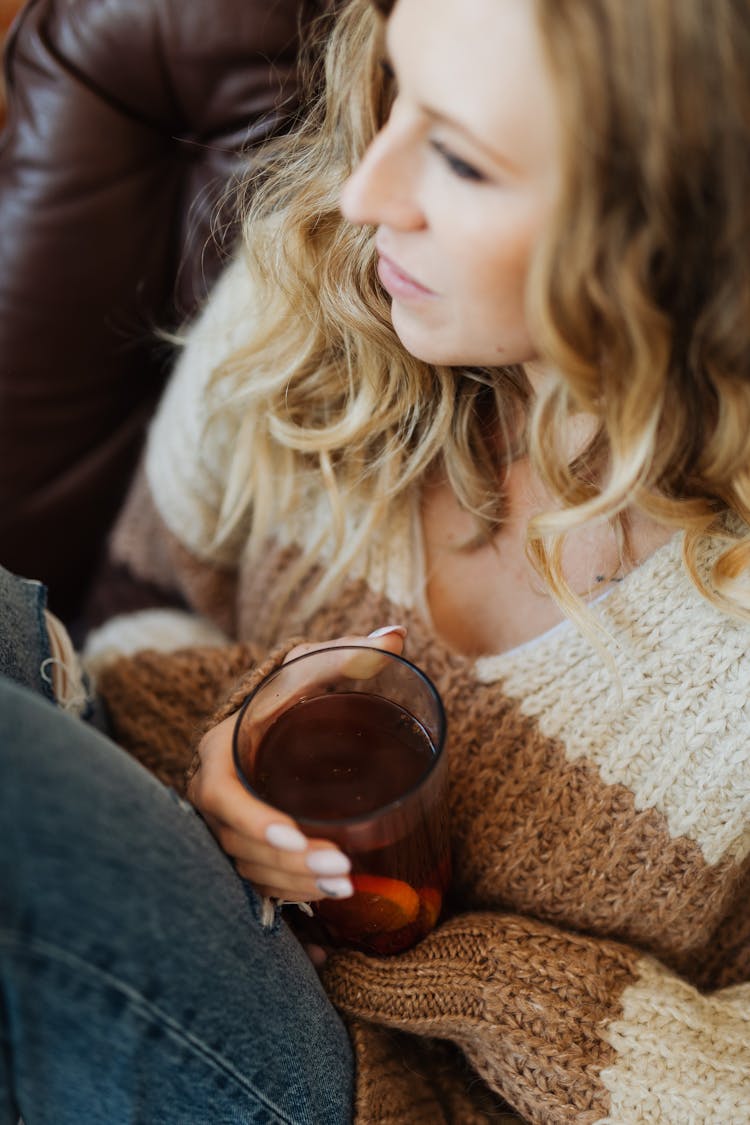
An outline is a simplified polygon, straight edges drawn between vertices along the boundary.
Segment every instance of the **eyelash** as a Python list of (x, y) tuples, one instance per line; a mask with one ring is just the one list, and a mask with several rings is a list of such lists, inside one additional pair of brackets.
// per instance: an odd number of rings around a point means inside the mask
[(441, 143), (435, 140), (430, 140), (430, 145), (442, 158), (454, 174), (460, 178), (473, 182), (483, 182), (486, 178), (483, 173), (470, 164), (454, 154)]
[(393, 67), (387, 58), (379, 58), (378, 63), (384, 77), (390, 81), (395, 81), (395, 72)]
[[(431, 146), (441, 157), (455, 175), (460, 178), (474, 183), (483, 182), (487, 179), (478, 169), (454, 154), (439, 141), (433, 140), (429, 142)], [(395, 72), (388, 58), (380, 58), (378, 62), (381, 70), (387, 81), (393, 83), (395, 92)]]

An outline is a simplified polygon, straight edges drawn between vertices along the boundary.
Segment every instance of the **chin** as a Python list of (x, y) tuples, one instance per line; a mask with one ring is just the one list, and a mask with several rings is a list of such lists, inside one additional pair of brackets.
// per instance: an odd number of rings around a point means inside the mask
[(401, 341), (406, 351), (416, 359), (433, 366), (459, 367), (480, 366), (487, 366), (486, 361), (470, 356), (463, 352), (441, 348), (433, 343), (422, 341), (414, 341), (408, 340), (398, 334)]
[(395, 332), (406, 351), (415, 358), (431, 365), (458, 366), (469, 361), (457, 357), (455, 348), (446, 347), (436, 334), (417, 328), (410, 324), (404, 324), (400, 317), (393, 316), (392, 321)]
[(393, 303), (391, 315), (393, 328), (406, 351), (416, 359), (434, 366), (461, 367), (470, 367), (496, 366), (500, 363), (516, 361), (501, 359), (493, 352), (489, 355), (481, 349), (470, 347), (469, 343), (456, 338), (458, 334), (454, 332), (442, 331), (439, 326), (434, 328), (406, 315)]
[(452, 367), (484, 367), (493, 368), (512, 365), (523, 365), (537, 360), (539, 354), (530, 335), (517, 326), (499, 325), (486, 332), (468, 333), (453, 321), (448, 324), (430, 323), (400, 306), (394, 301), (391, 307), (392, 326), (403, 346), (412, 356), (428, 364)]

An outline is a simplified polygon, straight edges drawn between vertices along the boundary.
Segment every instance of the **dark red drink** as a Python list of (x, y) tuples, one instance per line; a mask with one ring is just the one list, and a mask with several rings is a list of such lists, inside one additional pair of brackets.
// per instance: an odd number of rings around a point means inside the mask
[(254, 765), (252, 778), (255, 790), (270, 804), (299, 819), (336, 820), (366, 815), (403, 796), (420, 781), (433, 762), (434, 751), (424, 728), (405, 709), (381, 697), (361, 692), (334, 693), (301, 700), (277, 717), (263, 737)]
[(354, 896), (344, 900), (324, 899), (314, 906), (332, 938), (380, 954), (405, 949), (427, 933), (436, 923), (450, 875), (446, 790), (445, 719), (439, 695), (427, 676), (404, 658), (367, 646), (334, 646), (313, 651), (287, 663), (267, 677), (243, 704), (234, 731), (234, 755), (238, 776), (252, 792), (271, 805), (291, 815), (307, 837), (334, 842), (351, 859)]
[[(360, 829), (358, 848), (352, 852), (350, 826), (340, 822), (365, 818), (395, 803), (402, 806), (435, 764), (436, 753), (424, 728), (407, 710), (380, 696), (360, 692), (334, 693), (302, 700), (276, 718), (265, 733), (255, 759), (252, 780), (255, 791), (270, 804), (292, 815), (303, 827), (341, 843), (352, 859), (355, 896), (342, 901), (324, 900), (316, 905), (332, 936), (378, 953), (395, 952), (414, 943), (435, 925), (449, 877), (447, 828), (444, 808), (420, 802), (410, 815), (395, 807), (391, 810), (392, 834), (385, 837), (377, 831), (370, 840)], [(336, 828), (344, 828), (343, 839)]]

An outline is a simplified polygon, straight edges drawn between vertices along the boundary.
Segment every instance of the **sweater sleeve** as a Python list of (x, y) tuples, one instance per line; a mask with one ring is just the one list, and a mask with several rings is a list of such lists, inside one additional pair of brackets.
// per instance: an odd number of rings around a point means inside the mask
[(450, 919), (409, 952), (387, 960), (339, 950), (326, 965), (325, 984), (333, 1002), (348, 1016), (419, 1035), (450, 1040), (460, 1047), (478, 1074), (531, 1122), (624, 1123), (747, 1122), (750, 1116), (750, 984), (739, 984), (705, 996), (653, 959), (623, 944), (567, 932), (525, 917), (477, 912)]
[[(150, 588), (174, 597), (207, 616), (231, 635), (237, 562), (249, 529), (246, 523), (238, 523), (231, 533), (218, 542), (218, 528), (227, 490), (228, 462), (237, 443), (240, 418), (225, 410), (218, 418), (210, 405), (208, 389), (217, 367), (242, 344), (253, 321), (255, 299), (251, 279), (241, 254), (235, 257), (219, 280), (204, 310), (189, 329), (149, 432), (145, 453), (110, 538), (108, 586), (116, 594), (114, 579), (124, 573), (128, 582), (140, 584), (145, 599)], [(97, 615), (101, 620), (122, 608), (112, 595)]]
[(99, 674), (97, 687), (106, 709), (113, 738), (164, 783), (180, 792), (184, 791), (195, 748), (203, 733), (236, 711), (244, 699), (264, 677), (281, 665), (289, 652), (301, 638), (291, 638), (267, 654), (254, 645), (240, 643), (223, 646), (190, 647), (170, 652), (147, 650), (107, 663)]
[(218, 281), (203, 312), (191, 326), (149, 432), (144, 465), (149, 488), (156, 510), (171, 533), (192, 554), (217, 566), (232, 566), (248, 532), (241, 523), (219, 543), (217, 536), (220, 515), (225, 505), (229, 462), (239, 440), (243, 412), (223, 410), (219, 416), (213, 408), (209, 389), (216, 370), (246, 342), (257, 317), (257, 297), (245, 258), (238, 253)]

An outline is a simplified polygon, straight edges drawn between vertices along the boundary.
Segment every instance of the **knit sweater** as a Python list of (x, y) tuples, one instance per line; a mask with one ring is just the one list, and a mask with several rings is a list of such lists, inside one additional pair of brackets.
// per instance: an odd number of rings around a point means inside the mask
[[(323, 974), (328, 994), (349, 1022), (357, 1059), (356, 1125), (501, 1121), (503, 1098), (529, 1122), (750, 1123), (750, 628), (723, 615), (700, 596), (685, 571), (678, 534), (591, 607), (606, 632), (611, 663), (568, 621), (513, 651), (474, 659), (456, 653), (436, 637), (417, 596), (419, 555), (407, 520), (356, 568), (328, 604), (303, 621), (292, 598), (275, 623), (272, 664), (281, 661), (294, 633), (321, 640), (399, 620), (408, 626), (407, 655), (426, 670), (442, 694), (448, 715), (453, 885), (447, 912), (435, 931), (410, 951), (387, 959), (341, 950), (332, 953)], [(218, 331), (232, 320), (236, 292), (225, 284), (186, 351), (152, 432), (145, 468), (113, 539), (114, 556), (144, 579), (180, 588), (193, 607), (236, 639), (233, 646), (140, 655), (108, 666), (100, 677), (119, 739), (166, 780), (179, 782), (191, 737), (219, 707), (228, 714), (243, 693), (233, 680), (266, 656), (253, 641), (300, 545), (286, 530), (268, 548), (262, 567), (247, 568), (238, 543), (217, 557), (211, 545), (221, 478), (221, 445), (198, 440), (201, 390)], [(307, 532), (314, 533), (316, 507), (312, 504)], [(707, 547), (699, 565), (708, 568), (712, 554)]]

